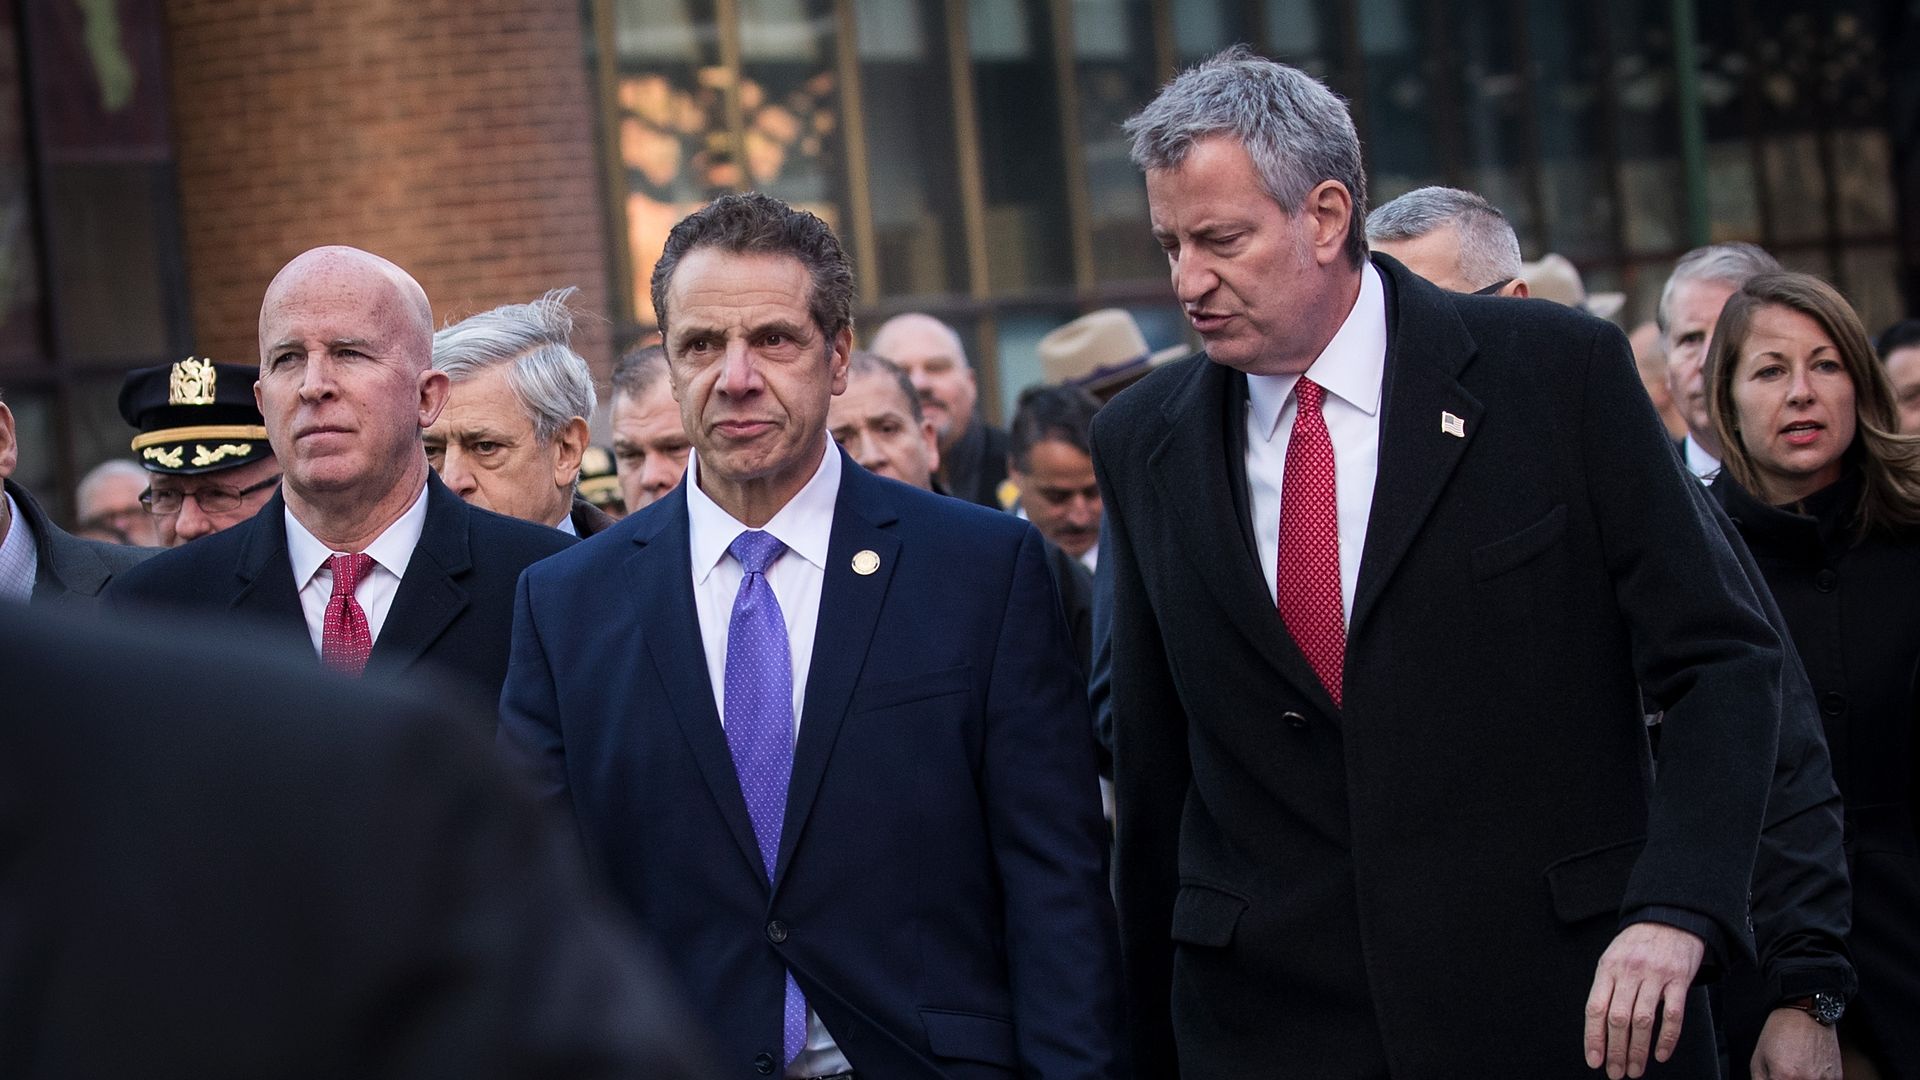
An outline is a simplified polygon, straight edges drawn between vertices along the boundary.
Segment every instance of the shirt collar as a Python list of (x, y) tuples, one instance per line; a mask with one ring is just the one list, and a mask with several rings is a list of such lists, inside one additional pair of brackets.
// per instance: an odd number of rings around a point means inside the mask
[(38, 570), (38, 552), (31, 529), (21, 513), (20, 506), (9, 493), (4, 493), (9, 525), (4, 540), (0, 540), (0, 598), (24, 601), (30, 597)]
[(1684, 455), (1687, 466), (1698, 478), (1710, 478), (1720, 470), (1721, 462), (1702, 447), (1689, 432), (1684, 441)]
[[(378, 565), (402, 578), (423, 533), (427, 510), (428, 486), (424, 484), (414, 503), (364, 550)], [(288, 551), (297, 590), (304, 587), (333, 554), (345, 554), (331, 550), (300, 523), (288, 505), (284, 511), (288, 542)]]
[[(1332, 395), (1372, 417), (1378, 413), (1388, 340), (1384, 288), (1378, 272), (1370, 261), (1362, 266), (1360, 291), (1343, 324), (1305, 374)], [(1284, 407), (1301, 375), (1269, 375), (1247, 375), (1248, 399), (1255, 430), (1264, 440), (1274, 437)]]
[(571, 510), (554, 527), (563, 533), (574, 536), (579, 536), (577, 528), (573, 521)]
[[(822, 459), (811, 479), (763, 527), (792, 552), (824, 571), (842, 471), (840, 456), (833, 441), (823, 437)], [(697, 450), (690, 454), (687, 488), (691, 555), (696, 583), (703, 584), (741, 532), (749, 529), (710, 498), (697, 483), (699, 462)]]

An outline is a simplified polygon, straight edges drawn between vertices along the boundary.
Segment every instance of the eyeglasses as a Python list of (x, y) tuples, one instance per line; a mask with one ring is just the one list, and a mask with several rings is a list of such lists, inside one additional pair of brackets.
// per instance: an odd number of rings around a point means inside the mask
[(148, 489), (139, 496), (140, 503), (151, 514), (158, 516), (173, 516), (181, 512), (186, 498), (191, 495), (203, 513), (214, 514), (227, 513), (238, 508), (245, 497), (271, 487), (281, 480), (283, 474), (276, 474), (269, 478), (238, 491), (212, 487), (192, 492)]
[(1473, 295), (1491, 296), (1497, 294), (1515, 279), (1511, 278), (1504, 278), (1489, 285), (1474, 291)]

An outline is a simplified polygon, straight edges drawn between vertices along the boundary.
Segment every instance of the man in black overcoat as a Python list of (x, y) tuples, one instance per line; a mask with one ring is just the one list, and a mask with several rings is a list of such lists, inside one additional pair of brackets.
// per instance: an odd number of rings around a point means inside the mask
[[(1357, 139), (1341, 102), (1311, 77), (1236, 49), (1183, 75), (1129, 125), (1177, 295), (1208, 350), (1150, 375), (1096, 418), (1093, 447), (1109, 519), (1102, 568), (1112, 559), (1112, 709), (1115, 727), (1118, 896), (1140, 1075), (1446, 1078), (1466, 1076), (1716, 1075), (1715, 1039), (1698, 983), (1750, 947), (1746, 895), (1774, 757), (1784, 651), (1697, 486), (1679, 472), (1617, 328), (1553, 304), (1446, 294), (1364, 248), (1364, 180)], [(1667, 715), (1655, 784), (1640, 689)]]
[(267, 637), (352, 675), (367, 670), (420, 672), (459, 693), (475, 723), (491, 733), (507, 665), (514, 588), (521, 569), (576, 542), (560, 531), (469, 506), (431, 474), (420, 437), (448, 400), (448, 377), (431, 367), (432, 313), (425, 294), (409, 274), (383, 258), (345, 246), (308, 251), (285, 266), (266, 291), (260, 321), (261, 369), (255, 392), (284, 477), (281, 491), (249, 521), (159, 556), (118, 577), (106, 594), (109, 605), (193, 610), (226, 622), (250, 623)]

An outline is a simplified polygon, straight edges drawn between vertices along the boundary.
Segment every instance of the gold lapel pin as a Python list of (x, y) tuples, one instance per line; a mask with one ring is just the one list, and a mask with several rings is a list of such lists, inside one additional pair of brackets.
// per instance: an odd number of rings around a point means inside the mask
[(1463, 418), (1449, 412), (1443, 411), (1441, 419), (1441, 429), (1444, 433), (1457, 438), (1465, 438), (1465, 426)]
[(861, 550), (854, 555), (851, 562), (851, 566), (854, 572), (862, 576), (869, 576), (876, 572), (880, 565), (880, 558), (877, 553), (871, 550)]

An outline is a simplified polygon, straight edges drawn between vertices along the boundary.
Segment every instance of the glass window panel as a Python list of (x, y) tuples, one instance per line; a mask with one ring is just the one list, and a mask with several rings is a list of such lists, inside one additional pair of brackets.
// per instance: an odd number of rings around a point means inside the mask
[(1747, 89), (1753, 64), (1743, 47), (1741, 13), (1732, 5), (1705, 4), (1696, 6), (1697, 74), (1702, 116), (1710, 240), (1758, 239), (1763, 234), (1759, 187), (1752, 154), (1751, 106)]
[(618, 152), (625, 181), (625, 209), (630, 257), (634, 268), (633, 301), (636, 321), (644, 325), (655, 320), (648, 284), (669, 230), (684, 216), (740, 182), (741, 175), (726, 118), (726, 73), (721, 66), (711, 0), (620, 0), (616, 12), (616, 84), (614, 108)]
[(855, 0), (861, 77), (860, 103), (869, 152), (867, 161), (878, 265), (869, 271), (877, 278), (883, 295), (893, 297), (967, 292), (966, 244), (960, 196), (953, 99), (944, 18), (939, 0)]
[(1170, 298), (1168, 303), (1160, 305), (1135, 305), (1128, 308), (1147, 341), (1151, 353), (1180, 344), (1194, 351), (1199, 348), (1190, 332), (1190, 324), (1179, 307)]
[(1420, 46), (1416, 23), (1420, 13), (1415, 0), (1359, 0), (1359, 26), (1366, 73), (1365, 97), (1369, 124), (1368, 164), (1371, 169), (1372, 202), (1381, 203), (1414, 188), (1442, 182), (1435, 143), (1435, 101), (1425, 73), (1428, 51)]
[[(1602, 97), (1604, 52), (1592, 47), (1593, 28), (1597, 25), (1592, 10), (1551, 0), (1529, 0), (1526, 18), (1535, 73), (1534, 87), (1541, 174), (1541, 222), (1553, 248), (1577, 263), (1619, 258), (1615, 233), (1613, 193), (1609, 183)], [(1523, 244), (1523, 251), (1542, 253)]]
[(1224, 48), (1237, 43), (1252, 43), (1258, 41), (1258, 27), (1246, 0), (1168, 0), (1171, 4), (1177, 66), (1185, 67), (1208, 58)]
[(1522, 26), (1511, 17), (1509, 0), (1462, 0), (1455, 18), (1449, 19), (1457, 68), (1455, 94), (1459, 101), (1465, 145), (1460, 149), (1466, 170), (1465, 185), (1490, 200), (1506, 214), (1525, 249), (1538, 249), (1538, 229), (1528, 176), (1523, 166), (1528, 157), (1525, 85), (1517, 66)]
[[(971, 48), (978, 121), (979, 154), (985, 197), (985, 236), (988, 255), (988, 281), (994, 294), (1004, 294), (1071, 284), (1073, 277), (1059, 97), (1053, 60), (1051, 20), (1045, 0), (1005, 0), (1008, 19), (1018, 19), (1024, 30), (1017, 35), (1003, 29), (995, 34), (985, 52), (978, 41)], [(1027, 46), (1018, 54), (1007, 50), (1016, 37)]]
[(1665, 255), (1685, 246), (1686, 209), (1684, 175), (1680, 159), (1678, 110), (1674, 74), (1669, 0), (1624, 0), (1607, 8), (1614, 51), (1612, 78), (1617, 124), (1614, 134), (1620, 157), (1621, 210), (1628, 252)]
[(1056, 309), (1003, 311), (999, 314), (997, 344), (998, 361), (997, 380), (1002, 418), (1010, 418), (1021, 391), (1042, 381), (1042, 372), (1037, 349), (1040, 339), (1053, 330), (1076, 318), (1081, 312), (1062, 306)]
[(1808, 131), (1765, 139), (1762, 147), (1772, 208), (1772, 241), (1776, 243), (1812, 240), (1826, 237), (1825, 207), (1827, 178), (1822, 169), (1817, 135)]
[(1891, 179), (1893, 175), (1892, 147), (1885, 130), (1854, 129), (1833, 133), (1834, 159), (1838, 169), (1837, 177), (1841, 228), (1844, 235), (1891, 234), (1897, 227), (1897, 211)]
[(1818, 245), (1804, 245), (1785, 249), (1777, 249), (1773, 252), (1786, 269), (1816, 275), (1830, 282), (1835, 280), (1833, 264), (1826, 247)]
[(1164, 273), (1164, 259), (1149, 233), (1144, 179), (1129, 157), (1130, 143), (1120, 125), (1155, 94), (1150, 3), (1146, 0), (1074, 0), (1075, 72), (1079, 101), (1079, 148), (1084, 158), (1095, 277), (1101, 281), (1123, 281), (1154, 277)]
[(1843, 255), (1844, 287), (1848, 299), (1853, 304), (1870, 336), (1875, 336), (1905, 315), (1907, 308), (1902, 297), (1900, 283), (1900, 263), (1897, 250), (1892, 246), (1852, 247)]
[(839, 83), (836, 52), (837, 35), (831, 0), (742, 0), (739, 8), (742, 55), (741, 106), (746, 187), (773, 195), (821, 217), (852, 246), (839, 207), (844, 204)]

